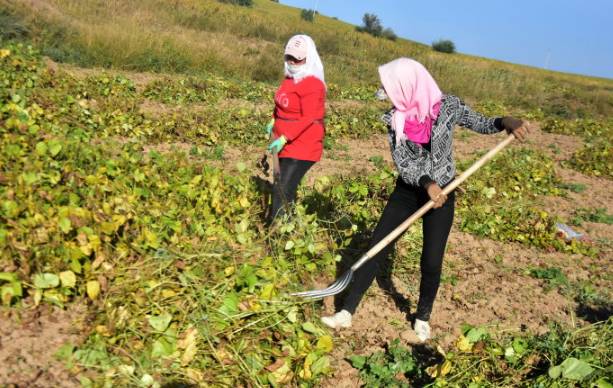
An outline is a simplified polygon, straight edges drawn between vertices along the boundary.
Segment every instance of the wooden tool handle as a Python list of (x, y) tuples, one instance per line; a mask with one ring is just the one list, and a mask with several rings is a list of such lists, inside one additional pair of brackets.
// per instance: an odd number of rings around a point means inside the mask
[[(374, 256), (399, 236), (418, 219), (420, 218), (432, 208), (434, 204), (434, 200), (430, 200), (378, 243), (368, 250), (351, 268), (354, 272), (365, 262)], [(515, 135), (510, 135), (488, 152), (442, 190), (445, 195), (447, 195), (456, 188), (481, 167), (490, 160), (507, 145), (513, 141)]]

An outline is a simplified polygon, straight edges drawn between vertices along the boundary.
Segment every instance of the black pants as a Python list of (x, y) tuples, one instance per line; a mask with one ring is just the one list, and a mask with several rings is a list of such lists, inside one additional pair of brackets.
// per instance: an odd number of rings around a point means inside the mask
[(311, 161), (307, 161), (290, 158), (279, 158), (280, 170), (280, 177), (279, 181), (275, 181), (273, 186), (271, 218), (280, 217), (284, 215), (286, 210), (295, 200), (297, 188), (301, 180), (308, 170), (312, 167), (315, 162)]
[[(417, 319), (428, 321), (439, 286), (444, 252), (454, 215), (455, 193), (451, 192), (443, 207), (436, 209), (432, 209), (423, 216), (423, 245), (420, 263), (421, 273), (420, 292), (416, 315)], [(374, 232), (371, 242), (371, 247), (375, 245), (428, 201), (429, 197), (425, 189), (408, 185), (399, 178)], [(355, 277), (343, 302), (343, 308), (353, 314), (365, 293), (379, 271), (391, 266), (390, 254), (394, 248), (397, 239), (356, 271)]]

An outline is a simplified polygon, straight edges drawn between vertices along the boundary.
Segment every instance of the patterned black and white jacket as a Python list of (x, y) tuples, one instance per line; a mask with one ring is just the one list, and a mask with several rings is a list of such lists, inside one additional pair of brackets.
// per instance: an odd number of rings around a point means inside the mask
[(381, 118), (388, 128), (389, 142), (393, 160), (402, 179), (405, 183), (414, 186), (418, 185), (424, 187), (429, 183), (433, 181), (442, 187), (454, 179), (456, 170), (452, 152), (453, 130), (456, 125), (462, 126), (483, 134), (490, 134), (497, 133), (503, 130), (500, 118), (488, 118), (474, 111), (457, 97), (452, 95), (444, 95), (441, 102), (440, 112), (432, 128), (430, 146), (425, 148), (409, 140), (404, 140), (397, 144), (395, 133), (391, 126), (391, 120), (394, 109), (387, 112)]

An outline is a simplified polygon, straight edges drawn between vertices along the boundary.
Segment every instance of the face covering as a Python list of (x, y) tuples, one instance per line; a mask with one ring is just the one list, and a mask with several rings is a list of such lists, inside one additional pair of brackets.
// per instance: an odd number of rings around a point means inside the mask
[(383, 101), (388, 99), (388, 97), (384, 89), (382, 88), (381, 88), (377, 90), (375, 94), (375, 98), (380, 101)]
[(292, 76), (296, 76), (298, 74), (303, 70), (304, 66), (305, 65), (298, 65), (287, 63), (287, 67), (288, 71)]

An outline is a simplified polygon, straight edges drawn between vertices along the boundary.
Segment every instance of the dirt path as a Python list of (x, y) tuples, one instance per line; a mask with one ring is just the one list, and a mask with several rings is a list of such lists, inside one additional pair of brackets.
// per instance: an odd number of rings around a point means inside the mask
[(76, 345), (82, 341), (86, 332), (84, 329), (86, 312), (86, 308), (83, 304), (73, 303), (65, 310), (47, 305), (42, 305), (36, 308), (20, 310), (0, 309), (0, 386), (29, 387), (80, 387), (79, 381), (67, 370), (65, 365), (54, 356), (62, 345), (70, 343)]

